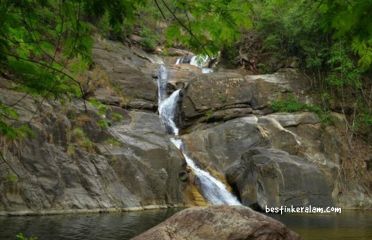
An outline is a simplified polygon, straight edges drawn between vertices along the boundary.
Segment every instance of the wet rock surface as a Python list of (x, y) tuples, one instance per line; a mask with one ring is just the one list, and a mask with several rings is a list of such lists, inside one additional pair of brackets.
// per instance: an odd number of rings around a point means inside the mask
[(296, 240), (301, 238), (298, 235), (287, 228), (281, 223), (271, 218), (256, 212), (246, 207), (238, 206), (215, 206), (204, 208), (190, 208), (182, 211), (174, 215), (167, 220), (133, 239), (134, 240), (179, 240), (183, 239), (206, 240), (213, 240), (217, 239), (222, 240), (241, 240), (245, 239), (260, 240)]

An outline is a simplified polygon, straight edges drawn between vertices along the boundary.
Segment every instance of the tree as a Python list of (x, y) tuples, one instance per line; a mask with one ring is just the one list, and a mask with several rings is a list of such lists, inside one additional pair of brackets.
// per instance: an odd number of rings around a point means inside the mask
[[(0, 72), (1, 76), (17, 84), (10, 89), (24, 92), (28, 95), (59, 98), (63, 96), (86, 98), (84, 91), (76, 77), (90, 66), (91, 58), (92, 37), (94, 26), (106, 21), (106, 30), (122, 39), (126, 37), (124, 33), (129, 33), (128, 29), (140, 21), (141, 11), (150, 6), (157, 8), (160, 14), (153, 13), (153, 17), (158, 21), (158, 16), (162, 16), (167, 21), (168, 27), (166, 32), (168, 43), (180, 42), (185, 46), (206, 54), (214, 54), (225, 44), (232, 42), (237, 38), (240, 28), (249, 26), (250, 22), (248, 16), (249, 4), (243, 0), (228, 0), (206, 1), (184, 0), (39, 0), (0, 0)], [(12, 107), (0, 102), (0, 134), (10, 138), (14, 138), (23, 134), (25, 127), (15, 127), (18, 115)]]
[[(105, 0), (101, 1), (79, 0), (0, 0), (0, 72), (1, 76), (17, 84), (9, 86), (11, 90), (22, 91), (28, 95), (39, 96), (43, 98), (68, 96), (73, 97), (85, 97), (84, 92), (80, 84), (76, 79), (77, 75), (88, 68), (91, 61), (92, 29), (91, 19), (98, 19), (105, 15), (109, 16), (111, 26), (115, 28), (123, 22), (124, 18), (133, 18), (131, 7), (133, 2), (128, 0)], [(23, 135), (25, 126), (16, 127), (18, 115), (12, 107), (0, 102), (0, 134), (12, 138)]]
[(251, 22), (249, 15), (251, 7), (249, 1), (239, 0), (198, 1), (196, 0), (175, 0), (171, 1), (161, 0), (154, 0), (165, 21), (169, 23), (166, 33), (167, 39), (170, 44), (178, 42), (185, 46), (192, 49), (197, 52), (209, 55), (213, 55), (222, 49), (223, 46), (231, 44), (238, 39), (242, 30), (251, 27)]
[(314, 90), (320, 92), (323, 108), (330, 109), (332, 98), (337, 99), (337, 104), (342, 112), (351, 114), (350, 123), (347, 127), (352, 132), (358, 128), (365, 130), (372, 127), (371, 94), (372, 50), (372, 22), (368, 20), (372, 8), (372, 0), (356, 0), (344, 1), (338, 0), (294, 1), (272, 0), (254, 1), (253, 8), (255, 13), (254, 18), (254, 29), (262, 36), (265, 50), (275, 53), (280, 57), (296, 56), (300, 61), (302, 69), (306, 72), (311, 74), (315, 82)]

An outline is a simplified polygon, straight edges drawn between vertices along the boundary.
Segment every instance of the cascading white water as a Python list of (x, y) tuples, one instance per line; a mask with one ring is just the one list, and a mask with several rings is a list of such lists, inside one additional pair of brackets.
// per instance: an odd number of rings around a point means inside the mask
[[(214, 69), (205, 67), (208, 63), (210, 59), (208, 56), (204, 55), (200, 55), (196, 56), (192, 56), (189, 60), (188, 64), (195, 66), (200, 68), (204, 74), (211, 73), (214, 71), (212, 70)], [(183, 63), (183, 61), (184, 57), (177, 58), (176, 65)]]
[(170, 96), (162, 101), (159, 105), (158, 110), (159, 108), (159, 113), (161, 120), (165, 126), (166, 128), (170, 128), (171, 129), (173, 134), (177, 136), (178, 136), (179, 132), (179, 130), (176, 125), (175, 121), (177, 106), (180, 97), (180, 93), (181, 89), (174, 91)]
[[(202, 193), (205, 198), (212, 204), (217, 205), (225, 204), (230, 205), (241, 205), (237, 198), (227, 190), (225, 185), (221, 182), (215, 178), (208, 172), (199, 168), (190, 157), (188, 157), (184, 150), (183, 143), (181, 139), (171, 138), (171, 142), (180, 150), (184, 157), (189, 167), (191, 168), (195, 175), (201, 188)], [(176, 112), (180, 96), (181, 89), (174, 92), (168, 97), (166, 91), (166, 86), (168, 79), (168, 73), (166, 67), (162, 64), (159, 69), (158, 83), (159, 107), (159, 114), (162, 121), (166, 128), (171, 128), (174, 135), (178, 136), (179, 130), (176, 124), (175, 125)]]
[(183, 149), (183, 144), (181, 139), (171, 138), (172, 143), (181, 151), (188, 165), (192, 170), (196, 176), (199, 182), (202, 192), (203, 196), (212, 204), (217, 205), (227, 204), (228, 205), (241, 205), (237, 198), (229, 192), (226, 188), (224, 184), (215, 178), (208, 172), (197, 167), (193, 160), (187, 156)]
[(192, 65), (196, 66), (200, 68), (202, 68), (206, 65), (208, 64), (209, 58), (208, 56), (204, 55), (200, 55), (198, 56), (193, 56), (190, 61), (190, 65)]
[(164, 65), (160, 65), (158, 76), (158, 109), (160, 117), (162, 122), (165, 126), (168, 132), (171, 130), (172, 133), (177, 136), (179, 134), (179, 130), (176, 125), (175, 121), (177, 106), (178, 100), (179, 102), (180, 94), (181, 90), (174, 91), (168, 98), (167, 93), (168, 71)]
[(167, 97), (167, 93), (166, 89), (168, 80), (168, 71), (164, 65), (162, 63), (159, 68), (158, 77), (157, 84), (158, 82), (158, 104), (159, 108), (161, 104)]

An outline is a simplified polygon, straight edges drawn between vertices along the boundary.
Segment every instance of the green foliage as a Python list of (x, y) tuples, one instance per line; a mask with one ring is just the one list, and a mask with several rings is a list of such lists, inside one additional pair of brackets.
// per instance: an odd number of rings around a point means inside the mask
[(17, 121), (19, 116), (15, 109), (4, 104), (0, 102), (0, 134), (5, 137), (9, 139), (23, 138), (28, 136), (32, 136), (32, 132), (30, 128), (25, 124), (17, 124)]
[(133, 30), (135, 23), (138, 23), (139, 17), (138, 19), (139, 10), (144, 9), (146, 4), (152, 3), (150, 0), (84, 0), (84, 7), (85, 11), (89, 16), (90, 20), (96, 25), (100, 33), (105, 36), (111, 39), (116, 40), (123, 40), (131, 34)]
[(67, 154), (67, 155), (72, 156), (74, 156), (76, 152), (76, 148), (75, 145), (71, 144), (70, 143), (67, 147), (67, 152), (66, 150)]
[(220, 102), (221, 100), (221, 103), (226, 103), (228, 99), (226, 94), (222, 93), (218, 93), (218, 98)]
[(89, 103), (98, 110), (98, 114), (102, 116), (107, 114), (108, 109), (107, 105), (104, 104), (99, 101), (100, 100), (95, 99), (91, 99), (90, 98)]
[(1, 67), (0, 71), (14, 74), (21, 90), (26, 91), (32, 94), (39, 94), (45, 96), (58, 96), (62, 94), (78, 92), (78, 86), (70, 72), (65, 69), (66, 61), (71, 58), (78, 56), (83, 56), (85, 60), (89, 61), (90, 57), (89, 51), (92, 43), (90, 36), (90, 28), (88, 24), (80, 20), (79, 15), (81, 4), (77, 1), (67, 1), (47, 0), (34, 2), (29, 0), (15, 1), (4, 0), (1, 4), (0, 11), (1, 18), (0, 25), (0, 51)]
[(300, 102), (293, 97), (289, 97), (288, 99), (282, 100), (273, 101), (271, 105), (271, 109), (272, 108), (274, 112), (294, 112), (308, 110), (308, 105)]
[[(345, 112), (345, 108), (354, 108), (350, 121), (355, 122), (353, 130), (364, 127), (368, 121), (364, 121), (371, 110), (368, 96), (370, 87), (370, 74), (372, 70), (372, 23), (369, 16), (372, 11), (372, 1), (368, 0), (335, 1), (331, 0), (322, 0), (308, 1), (304, 0), (294, 1), (272, 0), (265, 0), (253, 2), (254, 20), (254, 29), (263, 40), (263, 50), (267, 53), (272, 53), (279, 61), (283, 61), (293, 56), (300, 60), (300, 66), (315, 79), (313, 89), (327, 95), (326, 99), (322, 97), (326, 95), (321, 94), (322, 105), (327, 108), (335, 107)], [(274, 106), (286, 111), (302, 109), (312, 110), (290, 101), (283, 105)], [(320, 115), (327, 120), (327, 114)]]
[(22, 233), (18, 233), (16, 236), (16, 240), (36, 240), (39, 238), (35, 237), (31, 236), (32, 237), (27, 237)]
[(204, 113), (204, 114), (206, 121), (208, 121), (212, 119), (214, 111), (213, 109), (209, 109), (209, 110)]
[[(72, 130), (71, 135), (72, 141), (78, 145), (79, 146), (90, 152), (93, 151), (94, 147), (94, 143), (87, 137), (83, 129), (78, 127), (77, 127)], [(75, 150), (74, 146), (70, 144), (67, 150), (67, 151), (70, 155), (73, 154), (74, 154)]]
[(95, 99), (91, 99), (90, 98), (89, 103), (98, 110), (98, 113), (101, 118), (101, 119), (97, 121), (98, 126), (102, 129), (106, 129), (108, 128), (110, 124), (108, 120), (106, 118), (107, 116), (108, 106), (100, 102), (99, 100)]
[[(56, 0), (20, 0), (16, 1), (10, 0), (1, 0), (0, 7), (0, 74), (10, 80), (16, 83), (16, 90), (27, 92), (29, 95), (36, 96), (59, 98), (63, 96), (76, 97), (85, 97), (81, 83), (77, 80), (79, 75), (89, 68), (91, 61), (91, 49), (93, 42), (92, 35), (93, 23), (106, 20), (106, 27), (113, 31), (120, 29), (128, 22), (133, 21), (135, 17), (134, 7), (146, 1), (120, 0), (74, 0), (70, 1)], [(19, 124), (14, 124), (17, 120), (16, 112), (12, 107), (0, 103), (0, 135), (13, 139), (25, 135), (27, 128)]]
[(237, 40), (240, 35), (241, 30), (246, 29), (251, 26), (251, 22), (249, 15), (251, 5), (248, 1), (242, 0), (231, 0), (227, 1), (223, 0), (211, 1), (185, 0), (171, 0), (173, 1), (158, 0), (159, 7), (170, 24), (166, 30), (166, 36), (167, 42), (171, 45), (178, 43), (192, 49), (197, 52), (207, 54), (211, 56), (221, 50), (223, 46), (232, 44)]
[(349, 56), (350, 55), (347, 51), (343, 46), (342, 42), (338, 42), (331, 47), (330, 51), (330, 55), (329, 59), (327, 63), (331, 66), (330, 72), (326, 80), (331, 86), (341, 87), (344, 86), (350, 86), (356, 88), (362, 88), (361, 76), (361, 72), (353, 61)]
[(369, 18), (372, 10), (372, 2), (369, 0), (336, 1), (329, 0), (327, 1), (318, 1), (319, 7), (322, 11), (321, 20), (324, 31), (333, 31), (333, 37), (337, 40), (346, 40), (353, 48), (356, 53), (360, 55), (359, 64), (364, 68), (370, 67), (372, 62), (372, 23)]
[(155, 32), (150, 29), (146, 27), (145, 27), (141, 29), (140, 35), (142, 38), (141, 43), (145, 50), (149, 51), (153, 51), (157, 45), (158, 43), (158, 37)]
[(254, 7), (254, 11), (256, 12), (255, 27), (264, 37), (264, 46), (269, 49), (279, 51), (278, 54), (295, 55), (300, 56), (303, 61), (304, 66), (308, 68), (317, 68), (328, 67), (327, 64), (332, 46), (340, 41), (344, 42), (343, 47), (348, 53), (348, 58), (352, 52), (359, 54), (358, 67), (365, 70), (371, 66), (372, 60), (372, 23), (368, 19), (368, 15), (372, 10), (372, 2), (368, 0), (336, 1), (329, 0), (325, 1), (307, 1), (303, 0), (297, 1), (267, 0), (255, 2)]
[(111, 137), (104, 141), (105, 144), (113, 146), (121, 146), (122, 144), (121, 142), (114, 138)]
[(363, 124), (367, 125), (368, 126), (372, 126), (372, 113), (369, 112), (369, 113), (366, 112), (361, 114), (361, 118), (360, 118)]
[(355, 118), (355, 122), (353, 126), (354, 129), (352, 130), (356, 130), (361, 131), (365, 133), (372, 132), (372, 112), (370, 109), (361, 107), (362, 109), (359, 113)]
[(303, 103), (299, 101), (293, 96), (290, 96), (282, 100), (277, 100), (272, 102), (271, 104), (271, 108), (272, 108), (274, 112), (293, 112), (306, 111), (313, 112), (317, 114), (322, 123), (328, 124), (332, 123), (332, 119), (329, 113), (326, 109), (322, 109), (321, 107), (316, 105)]
[(108, 121), (105, 119), (101, 119), (97, 121), (98, 126), (102, 129), (107, 129), (110, 125), (109, 121)]
[(74, 128), (72, 131), (72, 137), (76, 138), (77, 139), (82, 139), (86, 138), (85, 134), (83, 130), (84, 129), (78, 128)]
[(119, 122), (123, 120), (123, 116), (120, 114), (115, 112), (114, 111), (111, 115), (112, 120), (115, 122)]
[(6, 176), (6, 181), (10, 183), (17, 183), (18, 181), (18, 176), (12, 172), (10, 174), (9, 172)]

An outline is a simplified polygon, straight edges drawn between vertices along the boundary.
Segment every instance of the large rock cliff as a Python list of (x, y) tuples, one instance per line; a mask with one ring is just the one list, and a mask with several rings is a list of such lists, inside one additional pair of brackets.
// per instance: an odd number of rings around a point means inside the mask
[[(100, 101), (99, 105), (79, 100), (59, 101), (39, 99), (1, 88), (0, 100), (11, 105), (19, 100), (17, 107), (21, 121), (28, 123), (33, 131), (33, 137), (17, 141), (1, 140), (2, 156), (0, 160), (0, 213), (33, 213), (79, 211), (105, 211), (119, 209), (137, 209), (168, 206), (205, 204), (192, 179), (182, 156), (171, 143), (157, 115), (156, 70), (162, 61), (159, 56), (150, 55), (138, 49), (131, 49), (118, 43), (98, 39), (92, 53), (96, 65), (87, 75), (89, 80), (84, 86), (92, 98)], [(371, 160), (371, 147), (361, 143), (362, 154), (353, 154), (343, 133), (344, 116), (334, 113), (334, 125), (324, 125), (316, 114), (308, 112), (288, 113), (273, 113), (269, 105), (275, 99), (295, 93), (303, 101), (311, 101), (306, 92), (306, 78), (292, 69), (268, 75), (250, 75), (237, 71), (227, 71), (221, 70), (211, 74), (202, 74), (199, 68), (188, 65), (170, 65), (170, 77), (169, 92), (179, 88), (183, 89), (181, 132), (187, 147), (186, 151), (199, 165), (227, 183), (244, 204), (261, 208), (267, 205), (274, 206), (287, 204), (300, 205), (337, 205), (351, 207), (371, 207), (371, 170), (366, 163)], [(165, 57), (164, 62), (171, 62), (175, 60)]]

